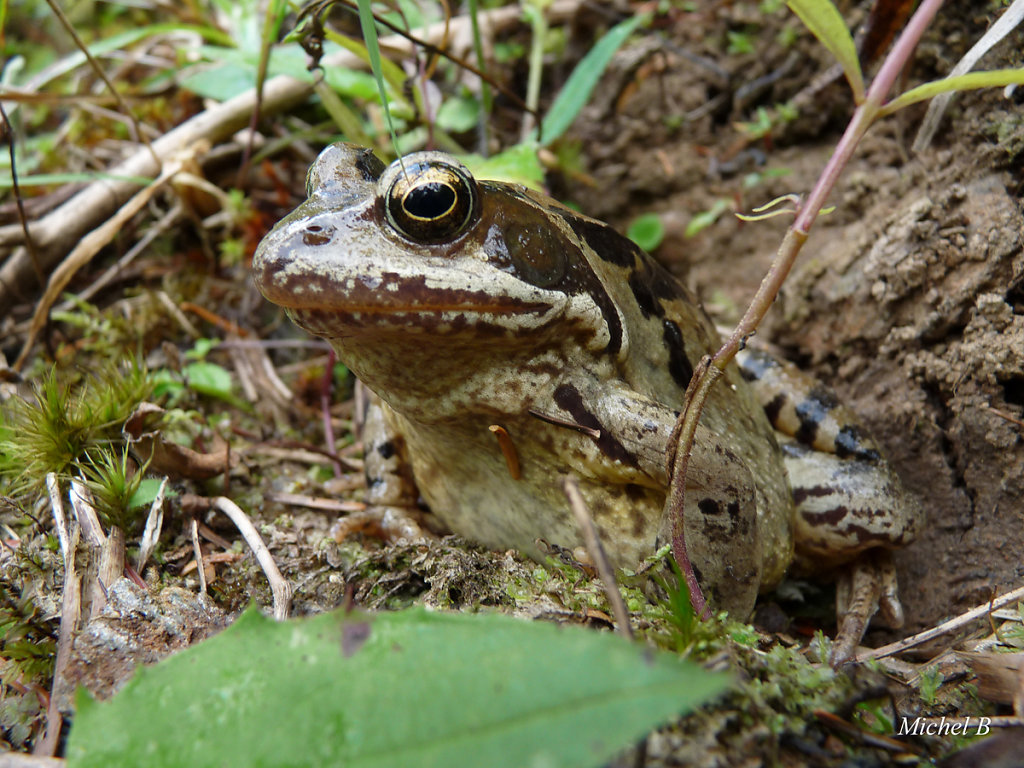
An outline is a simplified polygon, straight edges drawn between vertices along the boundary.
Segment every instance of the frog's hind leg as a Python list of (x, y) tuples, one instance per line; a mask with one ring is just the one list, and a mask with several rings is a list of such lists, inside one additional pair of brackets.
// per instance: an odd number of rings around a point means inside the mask
[(821, 570), (844, 565), (836, 595), (840, 629), (833, 651), (833, 663), (841, 663), (851, 656), (870, 619), (879, 609), (891, 627), (902, 626), (903, 612), (898, 598), (894, 570), (889, 551), (913, 541), (921, 517), (916, 501), (903, 491), (900, 481), (851, 410), (840, 404), (834, 394), (810, 376), (759, 351), (747, 349), (738, 358), (745, 379), (750, 381), (778, 435), (796, 506), (794, 533), (798, 563), (807, 570)]
[(890, 550), (876, 549), (866, 554), (842, 571), (837, 582), (836, 602), (839, 625), (831, 656), (836, 665), (852, 658), (863, 633), (872, 617), (880, 610), (888, 625), (893, 628), (902, 627), (904, 620), (902, 606), (898, 598), (896, 573)]

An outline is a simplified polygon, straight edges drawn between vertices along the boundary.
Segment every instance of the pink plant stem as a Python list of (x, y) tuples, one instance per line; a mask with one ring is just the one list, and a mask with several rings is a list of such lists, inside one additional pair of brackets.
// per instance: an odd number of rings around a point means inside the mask
[(676, 426), (678, 449), (667, 458), (670, 482), (665, 512), (673, 522), (672, 541), (674, 557), (682, 570), (690, 587), (692, 605), (699, 616), (706, 617), (709, 612), (688, 558), (684, 530), (685, 478), (697, 424), (711, 388), (741, 347), (767, 314), (809, 233), (810, 229), (864, 134), (875, 120), (888, 94), (941, 5), (943, 0), (923, 0), (880, 68), (821, 175), (802, 206), (779, 248), (775, 259), (743, 317), (729, 338), (715, 354), (710, 365), (701, 365), (687, 392), (688, 400)]

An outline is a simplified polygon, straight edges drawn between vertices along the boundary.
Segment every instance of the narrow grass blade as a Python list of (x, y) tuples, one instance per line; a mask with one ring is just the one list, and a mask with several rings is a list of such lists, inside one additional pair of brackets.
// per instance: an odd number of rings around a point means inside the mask
[(1024, 68), (1019, 69), (1008, 69), (971, 73), (946, 78), (917, 86), (885, 104), (879, 112), (879, 117), (888, 115), (912, 104), (929, 99), (937, 95), (949, 92), (971, 90), (990, 87), (1001, 87), (1012, 84), (1024, 84)]
[(398, 141), (390, 111), (387, 92), (385, 88), (380, 50), (372, 7), (371, 0), (357, 0), (359, 20), (370, 61), (371, 69), (377, 82), (386, 121), (393, 145), (397, 151)]
[(541, 144), (546, 146), (560, 137), (568, 128), (587, 102), (593, 90), (614, 54), (636, 28), (647, 21), (649, 17), (641, 14), (620, 23), (607, 32), (594, 47), (584, 56), (568, 79), (556, 98), (543, 122), (541, 134)]

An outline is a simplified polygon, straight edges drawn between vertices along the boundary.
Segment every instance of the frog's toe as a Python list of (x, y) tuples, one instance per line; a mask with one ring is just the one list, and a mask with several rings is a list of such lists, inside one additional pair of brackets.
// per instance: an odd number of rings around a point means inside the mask
[(872, 618), (879, 611), (889, 627), (897, 628), (903, 625), (903, 610), (898, 595), (896, 574), (889, 550), (874, 550), (850, 565), (841, 576), (837, 584), (837, 614), (839, 625), (829, 661), (833, 667), (838, 667), (854, 659), (856, 649)]
[(905, 619), (902, 605), (899, 598), (896, 570), (889, 551), (883, 550), (876, 554), (876, 560), (879, 570), (879, 609), (888, 626), (893, 629), (900, 629), (904, 624)]
[(330, 533), (339, 544), (354, 534), (368, 535), (393, 544), (425, 542), (435, 538), (424, 526), (422, 513), (418, 509), (388, 506), (371, 506), (364, 510), (341, 518), (332, 525)]

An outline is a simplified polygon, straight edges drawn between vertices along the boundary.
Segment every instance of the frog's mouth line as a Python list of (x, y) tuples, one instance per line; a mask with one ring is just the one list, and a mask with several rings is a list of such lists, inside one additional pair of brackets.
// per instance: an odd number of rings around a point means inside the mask
[[(343, 309), (287, 308), (288, 313), (296, 324), (314, 334), (327, 338), (340, 338), (355, 335), (433, 334), (439, 336), (468, 335), (472, 337), (506, 336), (527, 326), (540, 327), (548, 325), (547, 316), (551, 308), (544, 305), (533, 307), (517, 305), (436, 304), (438, 305), (408, 307), (348, 306)], [(522, 318), (531, 316), (535, 319), (510, 321), (512, 317)]]
[(324, 304), (312, 306), (290, 306), (284, 303), (284, 308), (295, 313), (314, 313), (333, 316), (356, 315), (386, 316), (408, 314), (427, 314), (434, 315), (448, 312), (471, 315), (483, 315), (488, 314), (501, 315), (541, 314), (550, 310), (552, 306), (538, 302), (530, 304), (518, 303), (481, 305), (475, 304), (393, 305), (389, 306), (373, 305), (332, 305)]
[[(379, 275), (350, 277), (343, 281), (336, 277), (333, 284), (316, 274), (301, 276), (294, 274), (283, 277), (281, 272), (271, 272), (265, 269), (261, 278), (257, 275), (257, 283), (267, 299), (291, 311), (343, 315), (358, 314), (381, 317), (416, 314), (432, 316), (447, 313), (475, 316), (545, 315), (558, 304), (535, 297), (521, 297), (464, 287), (429, 286), (423, 276), (405, 277), (390, 272)], [(340, 291), (337, 282), (347, 282), (348, 288)]]

